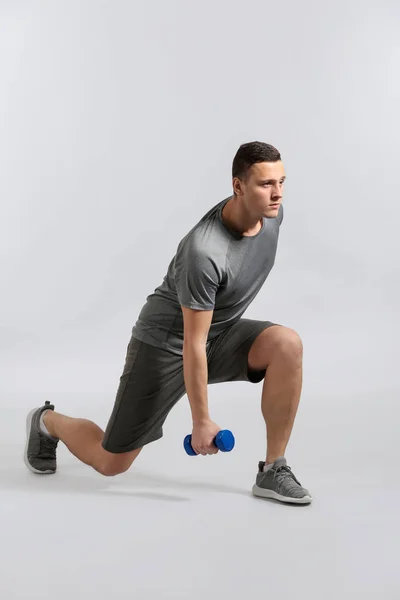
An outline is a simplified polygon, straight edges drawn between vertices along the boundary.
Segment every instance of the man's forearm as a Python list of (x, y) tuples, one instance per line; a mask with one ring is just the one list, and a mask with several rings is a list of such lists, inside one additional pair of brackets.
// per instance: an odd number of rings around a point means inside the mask
[(204, 344), (184, 343), (183, 354), (184, 380), (187, 393), (191, 409), (193, 423), (209, 420), (208, 401), (208, 365), (207, 361), (206, 348)]

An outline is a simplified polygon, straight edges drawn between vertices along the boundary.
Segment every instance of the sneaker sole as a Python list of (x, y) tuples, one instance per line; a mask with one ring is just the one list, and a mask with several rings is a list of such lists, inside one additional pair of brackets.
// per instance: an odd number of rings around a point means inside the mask
[(295, 498), (287, 497), (283, 496), (272, 490), (265, 489), (260, 487), (255, 484), (252, 489), (252, 492), (254, 496), (265, 498), (274, 499), (282, 502), (296, 504), (309, 504), (312, 502), (312, 498), (307, 495), (301, 498)]
[(26, 442), (24, 456), (24, 461), (27, 468), (32, 472), (36, 474), (53, 474), (55, 471), (50, 470), (42, 471), (36, 469), (29, 463), (28, 456), (28, 448), (31, 428), (32, 420), (34, 415), (38, 409), (34, 408), (28, 415), (26, 421)]

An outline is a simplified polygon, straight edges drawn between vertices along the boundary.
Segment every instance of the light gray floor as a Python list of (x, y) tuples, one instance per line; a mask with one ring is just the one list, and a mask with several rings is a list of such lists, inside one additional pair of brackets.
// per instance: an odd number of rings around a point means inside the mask
[[(360, 410), (364, 398), (349, 398), (347, 415), (339, 415), (332, 400), (304, 395), (287, 457), (297, 476), (315, 497), (310, 507), (293, 507), (253, 498), (250, 493), (258, 460), (263, 458), (263, 424), (259, 414), (260, 385), (226, 384), (210, 387), (210, 400), (215, 420), (235, 431), (237, 443), (233, 452), (212, 457), (186, 457), (180, 444), (190, 422), (186, 398), (175, 409), (166, 423), (164, 439), (146, 448), (130, 471), (116, 478), (106, 479), (77, 461), (60, 445), (58, 474), (51, 476), (35, 476), (26, 469), (22, 460), (25, 412), (33, 405), (26, 397), (13, 397), (8, 410), (3, 410), (1, 423), (0, 496), (1, 557), (0, 568), (0, 596), (8, 600), (43, 598), (43, 591), (63, 599), (136, 597), (141, 599), (231, 597), (333, 599), (346, 598), (396, 599), (400, 598), (399, 557), (399, 510), (400, 494), (395, 439), (397, 426), (382, 418), (394, 397), (376, 397), (376, 411), (372, 397), (368, 399), (366, 411)], [(93, 418), (103, 425), (109, 408), (107, 397), (71, 397), (66, 412)], [(60, 397), (58, 410), (63, 411), (66, 400)]]

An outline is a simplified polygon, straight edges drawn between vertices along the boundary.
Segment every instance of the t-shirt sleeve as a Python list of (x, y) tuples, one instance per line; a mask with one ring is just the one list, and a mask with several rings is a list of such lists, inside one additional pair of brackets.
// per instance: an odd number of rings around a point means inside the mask
[(183, 247), (178, 250), (175, 260), (174, 270), (176, 290), (179, 302), (182, 306), (193, 309), (202, 310), (213, 310), (215, 306), (215, 300), (217, 291), (220, 284), (220, 278), (217, 267), (214, 260), (208, 255), (206, 251), (189, 241)]

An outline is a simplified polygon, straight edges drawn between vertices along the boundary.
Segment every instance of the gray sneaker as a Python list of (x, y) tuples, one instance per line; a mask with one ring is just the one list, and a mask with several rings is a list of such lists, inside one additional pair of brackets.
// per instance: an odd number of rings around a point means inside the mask
[(44, 406), (34, 409), (28, 414), (26, 422), (26, 442), (24, 458), (25, 463), (29, 470), (38, 474), (51, 474), (56, 472), (56, 450), (59, 440), (43, 432), (40, 427), (40, 418), (44, 410), (54, 410), (54, 406), (50, 404), (47, 400)]
[(292, 472), (284, 457), (280, 457), (274, 462), (272, 467), (265, 472), (263, 470), (265, 463), (260, 461), (256, 481), (252, 490), (253, 494), (260, 497), (276, 499), (282, 502), (300, 504), (311, 504), (312, 498), (307, 489), (303, 488)]

